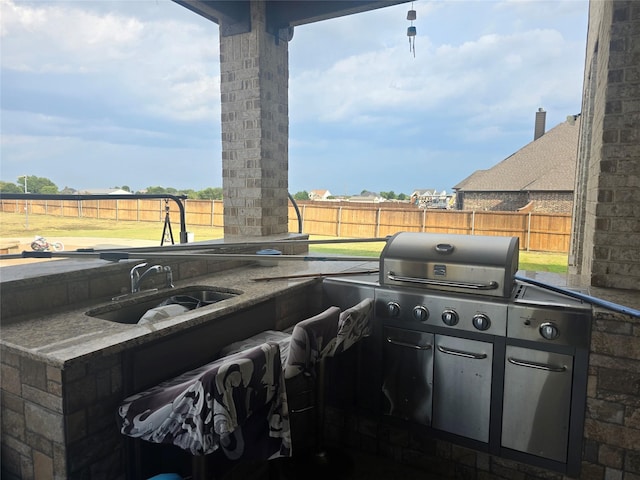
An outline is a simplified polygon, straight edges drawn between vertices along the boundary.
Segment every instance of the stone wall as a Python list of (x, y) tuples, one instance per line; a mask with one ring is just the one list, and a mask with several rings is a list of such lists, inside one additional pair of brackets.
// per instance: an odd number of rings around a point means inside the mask
[(573, 192), (567, 192), (465, 192), (463, 193), (462, 210), (488, 211), (517, 211), (532, 202), (532, 211), (543, 213), (559, 213), (568, 214), (572, 212), (573, 204)]
[(573, 192), (530, 192), (529, 198), (532, 203), (533, 201), (532, 212), (571, 214), (573, 206)]
[[(584, 440), (583, 471), (582, 479), (603, 479), (640, 480), (640, 321), (624, 315), (599, 310), (596, 315), (592, 333)], [(622, 295), (618, 300), (625, 302), (631, 301), (631, 297)]]
[(525, 206), (529, 201), (526, 193), (522, 192), (463, 192), (463, 201), (460, 210), (490, 211), (515, 211)]
[(89, 363), (63, 370), (3, 349), (2, 354), (2, 476), (8, 480), (88, 478), (123, 478), (122, 465), (122, 441), (117, 429), (114, 415), (122, 395), (122, 372), (119, 356), (97, 359)]

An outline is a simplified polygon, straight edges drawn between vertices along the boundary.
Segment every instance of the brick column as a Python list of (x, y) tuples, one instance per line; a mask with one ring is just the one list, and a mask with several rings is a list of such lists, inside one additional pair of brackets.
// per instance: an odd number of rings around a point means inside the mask
[(618, 0), (607, 2), (590, 2), (590, 15), (583, 97), (582, 126), (576, 180), (573, 230), (570, 261), (572, 273), (590, 275), (590, 284), (594, 286), (624, 289), (640, 290), (640, 131), (638, 120), (640, 115), (640, 37), (637, 33), (640, 26), (640, 3), (633, 0)]
[(288, 232), (288, 43), (265, 31), (265, 1), (251, 1), (251, 32), (220, 37), (223, 193), (224, 197), (224, 237), (270, 236)]

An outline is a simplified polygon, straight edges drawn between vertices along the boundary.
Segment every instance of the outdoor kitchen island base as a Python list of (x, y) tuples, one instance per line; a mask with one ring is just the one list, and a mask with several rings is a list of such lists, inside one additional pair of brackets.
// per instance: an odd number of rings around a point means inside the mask
[[(415, 418), (408, 420), (371, 411), (372, 392), (365, 389), (358, 392), (352, 401), (335, 401), (327, 410), (325, 430), (328, 443), (386, 457), (400, 463), (416, 467), (439, 479), (529, 479), (540, 478), (558, 480), (568, 478), (592, 478), (581, 476), (581, 466), (583, 447), (583, 417), (575, 412), (570, 434), (567, 430), (558, 436), (558, 430), (569, 426), (562, 422), (550, 430), (549, 449), (564, 439), (563, 448), (566, 452), (566, 461), (558, 461), (501, 446), (501, 411), (504, 403), (501, 397), (491, 404), (492, 417), (486, 420), (493, 428), (489, 441), (483, 442), (415, 422)], [(568, 397), (559, 392), (548, 401), (557, 401), (584, 415), (584, 399), (587, 379), (583, 377), (570, 388), (575, 392)], [(532, 415), (523, 410), (523, 419), (514, 426), (527, 429), (527, 416), (535, 418), (535, 411)], [(503, 351), (496, 356), (504, 361), (505, 341), (493, 348)], [(349, 367), (338, 364), (333, 366), (333, 370), (343, 371)], [(343, 391), (339, 383), (332, 382), (333, 388)], [(361, 357), (359, 361), (361, 367), (368, 364)], [(364, 344), (360, 354), (369, 347)], [(385, 395), (378, 391), (377, 399)], [(539, 427), (546, 428), (547, 424), (540, 423)], [(498, 375), (504, 375), (504, 371), (498, 370)], [(466, 412), (461, 412), (461, 417), (467, 416)], [(530, 444), (536, 445), (535, 437)], [(339, 378), (341, 374), (331, 373)]]

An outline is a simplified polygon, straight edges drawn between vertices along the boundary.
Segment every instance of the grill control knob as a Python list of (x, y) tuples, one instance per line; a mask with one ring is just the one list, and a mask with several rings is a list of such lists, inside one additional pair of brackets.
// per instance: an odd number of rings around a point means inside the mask
[(553, 340), (557, 338), (560, 334), (558, 327), (552, 323), (544, 323), (539, 326), (539, 331), (542, 337), (548, 340)]
[(489, 328), (491, 324), (490, 320), (488, 316), (484, 314), (477, 314), (473, 317), (472, 322), (473, 326), (478, 330), (484, 331), (488, 329), (490, 329)]
[(453, 310), (449, 309), (446, 310), (444, 310), (441, 316), (442, 320), (446, 325), (450, 326), (454, 326), (458, 323), (459, 319), (458, 313)]
[(387, 305), (387, 310), (389, 317), (398, 317), (400, 314), (400, 307), (398, 303), (394, 302), (389, 302)]
[(424, 306), (420, 305), (413, 308), (413, 316), (415, 320), (422, 321), (426, 321), (429, 317), (429, 312), (427, 308)]

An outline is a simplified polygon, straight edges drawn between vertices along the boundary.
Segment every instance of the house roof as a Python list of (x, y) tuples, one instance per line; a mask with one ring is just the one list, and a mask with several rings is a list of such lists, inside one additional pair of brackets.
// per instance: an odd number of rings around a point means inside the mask
[(352, 196), (347, 199), (351, 202), (360, 202), (377, 203), (384, 200), (383, 198), (375, 195), (355, 195), (357, 196)]
[(574, 187), (580, 120), (579, 115), (575, 121), (566, 121), (553, 128), (540, 137), (525, 146), (490, 169), (476, 171), (456, 185), (454, 189), (460, 191), (572, 191)]
[(437, 195), (438, 193), (439, 192), (435, 189), (423, 189), (421, 190), (414, 190), (412, 193), (412, 195), (419, 195), (417, 196), (426, 195)]
[(78, 193), (81, 194), (106, 195), (113, 194), (132, 194), (132, 192), (120, 189), (108, 188), (103, 188), (101, 189), (87, 189), (79, 190)]

